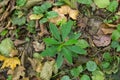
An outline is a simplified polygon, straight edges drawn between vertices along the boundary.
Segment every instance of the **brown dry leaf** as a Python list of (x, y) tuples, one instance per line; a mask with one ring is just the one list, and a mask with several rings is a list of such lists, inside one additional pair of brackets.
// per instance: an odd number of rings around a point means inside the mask
[(112, 28), (101, 28), (101, 30), (102, 30), (104, 34), (110, 34), (115, 30)]
[(14, 45), (17, 46), (25, 43), (27, 41), (21, 40), (16, 39), (14, 42)]
[(117, 26), (117, 25), (106, 23), (107, 26), (111, 28), (116, 28)]
[(72, 10), (72, 8), (69, 12), (69, 16), (73, 19), (76, 20), (79, 13), (79, 11), (77, 10)]
[(10, 67), (13, 71), (15, 69), (17, 65), (20, 65), (20, 59), (19, 61), (18, 57), (15, 57), (11, 58), (7, 58), (5, 59), (1, 68), (2, 69), (8, 67)]
[[(24, 73), (25, 68), (23, 66), (19, 66), (14, 70), (13, 75), (13, 76), (12, 80), (20, 80), (20, 77), (24, 78), (25, 76), (25, 71)], [(26, 80), (28, 80), (27, 78)], [(22, 78), (22, 80), (23, 80), (23, 79)]]
[(35, 14), (31, 14), (29, 17), (30, 20), (37, 20), (43, 17), (43, 14), (39, 15)]
[(44, 43), (43, 42), (41, 43), (37, 42), (39, 41), (35, 41), (33, 42), (33, 46), (36, 52), (37, 51), (43, 51), (45, 47)]
[(50, 80), (50, 78), (51, 78), (54, 67), (55, 61), (53, 60), (54, 61), (49, 61), (45, 62), (45, 64), (43, 66), (42, 70), (40, 74), (40, 78), (43, 80)]
[(42, 64), (40, 60), (36, 59), (34, 59), (28, 58), (28, 59), (30, 62), (32, 66), (33, 70), (35, 70), (37, 72), (41, 72), (42, 66)]
[(93, 40), (94, 44), (98, 47), (104, 47), (109, 45), (111, 41), (111, 37), (106, 35), (104, 35), (100, 37), (95, 37), (97, 38)]

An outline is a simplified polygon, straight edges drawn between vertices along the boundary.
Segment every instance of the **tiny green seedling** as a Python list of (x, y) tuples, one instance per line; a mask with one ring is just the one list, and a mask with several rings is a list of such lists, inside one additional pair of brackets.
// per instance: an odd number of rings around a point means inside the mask
[[(73, 25), (73, 21), (69, 20), (69, 21), (63, 24), (60, 28), (60, 29), (59, 31), (55, 24), (51, 23), (49, 25), (50, 31), (52, 34), (52, 38), (45, 38), (43, 39), (46, 45), (46, 50), (45, 50), (40, 54), (43, 56), (55, 56), (56, 54), (57, 58), (57, 61), (56, 62), (59, 69), (62, 64), (64, 59), (66, 59), (71, 65), (72, 63), (72, 57), (77, 54), (78, 56), (78, 54), (85, 55), (87, 54), (86, 50), (83, 49), (87, 47), (88, 47), (88, 43), (85, 47), (84, 45), (84, 48), (78, 45), (81, 43), (81, 42), (82, 41), (78, 42), (79, 41), (78, 39), (79, 37), (75, 38), (70, 38), (69, 35), (71, 31)], [(73, 34), (75, 35), (79, 36), (77, 35), (79, 34)], [(83, 40), (82, 43), (83, 42), (84, 42)], [(80, 36), (80, 33), (79, 35)]]

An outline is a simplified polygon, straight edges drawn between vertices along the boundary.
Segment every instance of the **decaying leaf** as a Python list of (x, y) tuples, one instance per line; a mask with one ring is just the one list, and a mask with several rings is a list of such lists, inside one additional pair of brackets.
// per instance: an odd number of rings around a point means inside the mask
[(44, 43), (39, 43), (38, 41), (34, 41), (33, 44), (33, 48), (34, 46), (35, 51), (43, 51), (45, 47)]
[(28, 58), (28, 59), (30, 62), (32, 66), (33, 70), (34, 70), (39, 73), (40, 73), (43, 65), (42, 64), (40, 60), (36, 59), (34, 59)]
[(111, 34), (114, 30), (115, 29), (109, 28), (101, 28), (101, 30), (102, 30), (104, 34)]
[(110, 36), (104, 35), (100, 37), (94, 37), (97, 38), (93, 40), (94, 44), (98, 47), (104, 47), (109, 45), (111, 41), (111, 40)]
[[(11, 70), (10, 72), (10, 69), (8, 74), (12, 75), (12, 80), (20, 80), (21, 76), (23, 78), (25, 77), (25, 71), (24, 73), (25, 68), (22, 66), (18, 66), (15, 70)], [(26, 80), (27, 80), (27, 79), (26, 78)], [(23, 80), (23, 79), (22, 79), (22, 80)]]
[(40, 78), (43, 80), (50, 80), (50, 79), (52, 75), (53, 70), (55, 62), (56, 61), (49, 61), (45, 62), (45, 64), (43, 66), (42, 70), (40, 74)]
[(67, 18), (68, 17), (64, 16), (68, 14), (70, 18), (74, 19), (75, 20), (76, 20), (79, 13), (79, 11), (77, 10), (71, 9), (68, 5), (64, 5), (59, 8), (55, 7), (54, 7), (51, 9), (59, 14), (59, 16), (55, 18), (49, 19), (49, 21), (55, 23), (56, 24), (62, 20), (65, 19), (67, 22)]
[(13, 71), (15, 69), (17, 65), (20, 65), (20, 59), (19, 61), (18, 57), (9, 58), (5, 57), (7, 58), (5, 59), (1, 68), (2, 69), (8, 67), (12, 69)]

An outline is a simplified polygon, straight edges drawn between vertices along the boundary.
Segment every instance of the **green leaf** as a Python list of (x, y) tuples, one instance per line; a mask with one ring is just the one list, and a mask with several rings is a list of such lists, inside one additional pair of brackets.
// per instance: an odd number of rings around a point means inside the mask
[(72, 55), (70, 51), (63, 47), (62, 50), (62, 54), (63, 52), (64, 57), (68, 62), (72, 64)]
[(21, 7), (25, 5), (27, 1), (28, 0), (16, 0), (16, 5)]
[(69, 76), (65, 75), (66, 76), (64, 76), (59, 80), (71, 80)]
[(105, 60), (106, 61), (112, 61), (112, 57), (109, 52), (105, 52), (103, 55), (103, 57)]
[(111, 12), (115, 12), (118, 6), (118, 1), (112, 0), (114, 1), (110, 2), (110, 4), (106, 9)]
[(85, 48), (89, 47), (89, 44), (87, 43), (88, 42), (83, 39), (79, 40), (78, 41), (76, 44), (76, 45), (82, 47), (80, 48)]
[(89, 61), (86, 63), (86, 67), (88, 71), (92, 71), (91, 72), (96, 70), (97, 68), (97, 66), (95, 62), (93, 61)]
[(87, 75), (85, 74), (81, 76), (80, 80), (90, 80), (90, 77)]
[(8, 32), (8, 30), (7, 29), (3, 30), (0, 34), (1, 36), (5, 36)]
[(112, 32), (112, 40), (118, 40), (120, 37), (120, 31), (116, 30)]
[(46, 2), (44, 3), (40, 6), (34, 6), (33, 9), (33, 13), (36, 14), (41, 14), (45, 12), (47, 12), (48, 9), (52, 7), (52, 4), (50, 2)]
[(80, 31), (79, 33), (75, 33), (71, 32), (69, 35), (69, 38), (72, 39), (79, 39), (79, 38), (81, 35)]
[(70, 70), (71, 75), (75, 77), (78, 77), (80, 73), (77, 68), (74, 68)]
[(116, 51), (119, 52), (120, 52), (120, 45), (118, 46)]
[(105, 77), (103, 72), (99, 71), (96, 71), (92, 72), (93, 77), (92, 75), (92, 80), (105, 80)]
[(61, 28), (62, 40), (64, 41), (66, 37), (67, 37), (71, 30), (73, 23), (73, 21), (69, 20), (69, 21), (61, 26)]
[(92, 4), (93, 3), (92, 0), (77, 0), (78, 3), (85, 4)]
[(12, 41), (8, 38), (7, 38), (3, 40), (2, 41), (0, 45), (0, 53), (4, 55), (5, 56), (9, 56), (12, 50), (14, 50), (14, 45)]
[(43, 18), (38, 22), (41, 24), (43, 24), (47, 22), (49, 20), (47, 18)]
[(41, 54), (43, 56), (54, 56), (56, 54), (57, 48), (58, 47), (53, 46), (51, 47), (49, 47), (44, 50)]
[(87, 52), (85, 52), (87, 51), (83, 49), (79, 46), (68, 46), (67, 48), (75, 53), (79, 54), (86, 55)]
[(100, 8), (105, 8), (110, 4), (110, 0), (94, 0), (94, 3)]
[(60, 34), (58, 30), (58, 29), (55, 24), (51, 23), (49, 24), (50, 30), (50, 31), (55, 38), (60, 41), (61, 41)]
[(101, 65), (103, 69), (105, 69), (109, 68), (110, 64), (109, 62), (104, 61), (104, 63), (103, 61)]
[(120, 31), (120, 24), (117, 25), (117, 30)]
[(56, 61), (57, 67), (58, 68), (60, 68), (62, 65), (64, 59), (63, 58), (63, 54), (59, 53)]
[(117, 41), (112, 41), (111, 43), (111, 47), (115, 49), (116, 48), (119, 46), (119, 42)]
[(32, 33), (35, 33), (35, 21), (30, 21), (26, 24), (27, 26), (27, 30)]
[(13, 25), (19, 25), (20, 26), (25, 24), (26, 22), (26, 18), (24, 17), (19, 18), (17, 17), (13, 17), (12, 20)]
[(43, 41), (47, 44), (45, 45), (50, 45), (59, 44), (59, 42), (52, 38), (44, 38)]
[(46, 16), (48, 19), (57, 17), (58, 15), (58, 13), (54, 11), (50, 11), (46, 13)]
[(67, 41), (62, 45), (72, 45), (77, 43), (78, 41), (79, 40), (71, 39)]

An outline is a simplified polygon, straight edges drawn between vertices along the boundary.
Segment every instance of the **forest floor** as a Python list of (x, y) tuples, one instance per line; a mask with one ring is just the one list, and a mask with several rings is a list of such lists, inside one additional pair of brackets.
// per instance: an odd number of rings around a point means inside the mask
[(120, 11), (119, 0), (0, 0), (0, 80), (120, 80)]

